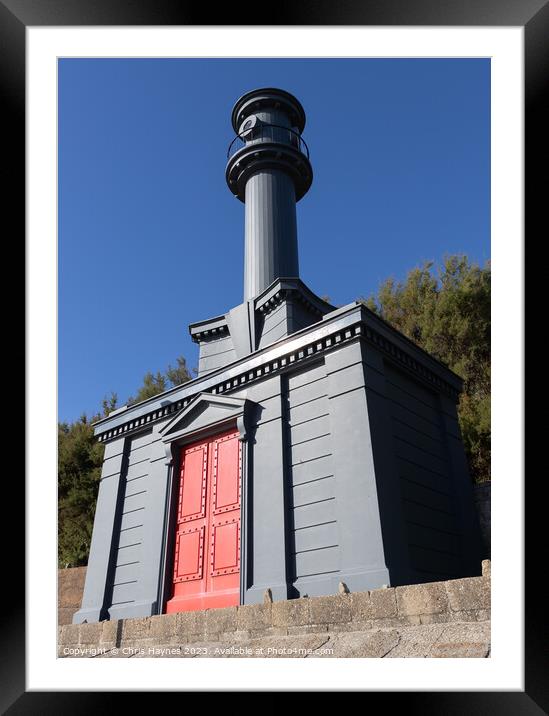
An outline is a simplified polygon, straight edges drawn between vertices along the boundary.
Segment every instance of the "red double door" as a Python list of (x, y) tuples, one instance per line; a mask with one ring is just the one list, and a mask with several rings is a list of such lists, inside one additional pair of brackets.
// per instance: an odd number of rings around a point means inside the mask
[(182, 448), (179, 469), (179, 493), (173, 569), (173, 585), (172, 596), (166, 605), (166, 613), (239, 605), (240, 579), (240, 504), (241, 482), (241, 445), (238, 432), (231, 431)]

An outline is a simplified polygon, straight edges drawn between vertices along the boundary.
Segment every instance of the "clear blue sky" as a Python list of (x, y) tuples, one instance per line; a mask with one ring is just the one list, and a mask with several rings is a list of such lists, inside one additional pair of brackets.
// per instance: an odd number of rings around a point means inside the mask
[(191, 367), (197, 365), (197, 346), (190, 341), (187, 324), (224, 312), (242, 302), (244, 207), (227, 189), (224, 177), (226, 150), (233, 135), (230, 119), (231, 108), (240, 94), (260, 86), (276, 86), (296, 94), (308, 114), (304, 137), (310, 148), (314, 174), (312, 189), (298, 205), (298, 229), (301, 277), (318, 295), (328, 295), (337, 306), (374, 292), (388, 275), (399, 279), (424, 260), (441, 261), (445, 254), (462, 253), (483, 264), (490, 256), (490, 65), (487, 59), (256, 59), (68, 59), (59, 61), (59, 419), (69, 421), (97, 412), (102, 398), (114, 390), (121, 405), (138, 388), (146, 371), (163, 370), (183, 354)]

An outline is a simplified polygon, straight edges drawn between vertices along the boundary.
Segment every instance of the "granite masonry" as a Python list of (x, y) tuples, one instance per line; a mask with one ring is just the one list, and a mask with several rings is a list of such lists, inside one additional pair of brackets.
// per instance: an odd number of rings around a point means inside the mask
[(136, 619), (112, 620), (99, 623), (66, 625), (59, 628), (58, 656), (63, 657), (99, 658), (106, 657), (289, 657), (465, 657), (483, 658), (490, 656), (490, 561), (483, 561), (483, 576), (470, 578), (359, 592), (272, 602), (270, 592), (266, 592), (263, 603), (200, 611), (182, 612)]

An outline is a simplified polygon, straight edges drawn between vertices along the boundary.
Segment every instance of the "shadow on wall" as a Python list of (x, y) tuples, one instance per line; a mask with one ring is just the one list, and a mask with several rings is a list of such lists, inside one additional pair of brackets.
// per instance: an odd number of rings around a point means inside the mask
[(483, 559), (489, 559), (491, 555), (491, 482), (489, 481), (474, 486), (474, 497), (483, 540)]

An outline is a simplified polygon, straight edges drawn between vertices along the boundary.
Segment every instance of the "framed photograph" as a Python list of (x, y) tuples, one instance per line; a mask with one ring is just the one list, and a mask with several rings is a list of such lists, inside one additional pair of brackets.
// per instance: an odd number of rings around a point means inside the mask
[[(525, 521), (522, 340), (508, 341), (510, 322), (521, 337), (524, 324), (524, 160), (527, 190), (540, 191), (527, 179), (535, 163), (548, 14), (542, 1), (471, 9), (458, 2), (444, 8), (423, 7), (421, 2), (375, 9), (360, 5), (280, 13), (275, 23), (251, 26), (220, 15), (212, 25), (195, 9), (143, 2), (136, 5), (55, 2), (46, 6), (3, 0), (0, 12), (7, 61), (3, 75), (15, 154), (8, 206), (26, 211), (27, 357), (26, 508), (26, 610), (14, 604), (5, 638), (4, 710), (74, 709), (81, 692), (202, 690), (331, 691), (406, 692), (407, 703), (419, 713), (460, 713), (474, 706), (503, 713), (535, 713), (543, 704), (541, 647), (535, 603), (525, 602), (524, 528), (538, 529), (536, 520)], [(322, 303), (335, 309), (374, 293), (390, 274), (401, 279), (415, 263), (466, 252), (479, 265), (492, 258), (492, 468), (496, 476), (492, 516), (492, 639), (484, 658), (408, 659), (150, 659), (57, 658), (57, 564), (58, 560), (57, 423), (79, 420), (78, 408), (93, 416), (98, 386), (120, 393), (103, 415), (95, 415), (95, 435), (109, 442), (113, 430), (132, 430), (123, 410), (148, 398), (147, 385), (136, 387), (146, 371), (168, 391), (179, 386), (179, 375), (155, 372), (171, 360), (200, 376), (218, 368), (200, 342), (205, 331), (223, 331), (213, 318), (240, 302), (242, 265), (253, 235), (230, 173), (231, 158), (265, 127), (230, 120), (231, 105), (257, 87), (278, 87), (303, 102), (311, 131), (302, 128), (297, 114), (286, 128), (272, 120), (270, 133), (284, 131), (311, 162), (319, 198), (298, 208), (299, 275), (287, 256), (288, 275), (299, 276), (316, 292), (301, 302), (322, 314)], [(200, 553), (222, 533), (245, 494), (186, 513), (180, 503), (160, 535), (170, 554), (199, 535)], [(217, 387), (196, 414), (220, 409), (235, 416), (245, 446), (248, 408)], [(162, 424), (168, 462), (185, 431), (195, 436), (183, 419), (195, 407), (182, 396), (173, 417)], [(184, 579), (166, 558), (157, 579), (164, 611)], [(269, 262), (252, 267), (248, 252), (244, 272), (244, 301), (267, 292), (272, 280), (256, 278)], [(222, 421), (206, 468), (215, 491), (214, 461), (234, 435)], [(408, 136), (417, 138), (413, 177), (394, 148)], [(172, 462), (164, 501), (178, 503), (177, 462)], [(124, 588), (109, 607), (122, 618), (147, 615), (125, 611)], [(428, 245), (421, 235), (422, 222), (441, 231), (440, 240)], [(295, 597), (314, 596), (309, 580), (294, 580)], [(200, 344), (200, 362), (186, 366), (176, 356), (192, 356), (192, 342)], [(212, 563), (212, 576), (224, 578), (237, 567)], [(300, 166), (298, 201), (312, 183)], [(368, 214), (362, 201), (372, 202), (371, 224), (358, 225)], [(87, 703), (98, 709), (102, 695), (87, 693)], [(383, 163), (383, 145), (391, 141), (390, 163)], [(81, 622), (105, 618), (84, 610)], [(375, 102), (384, 102), (392, 109), (375, 113)], [(234, 582), (243, 594), (245, 571)], [(234, 534), (246, 535), (244, 521)]]

